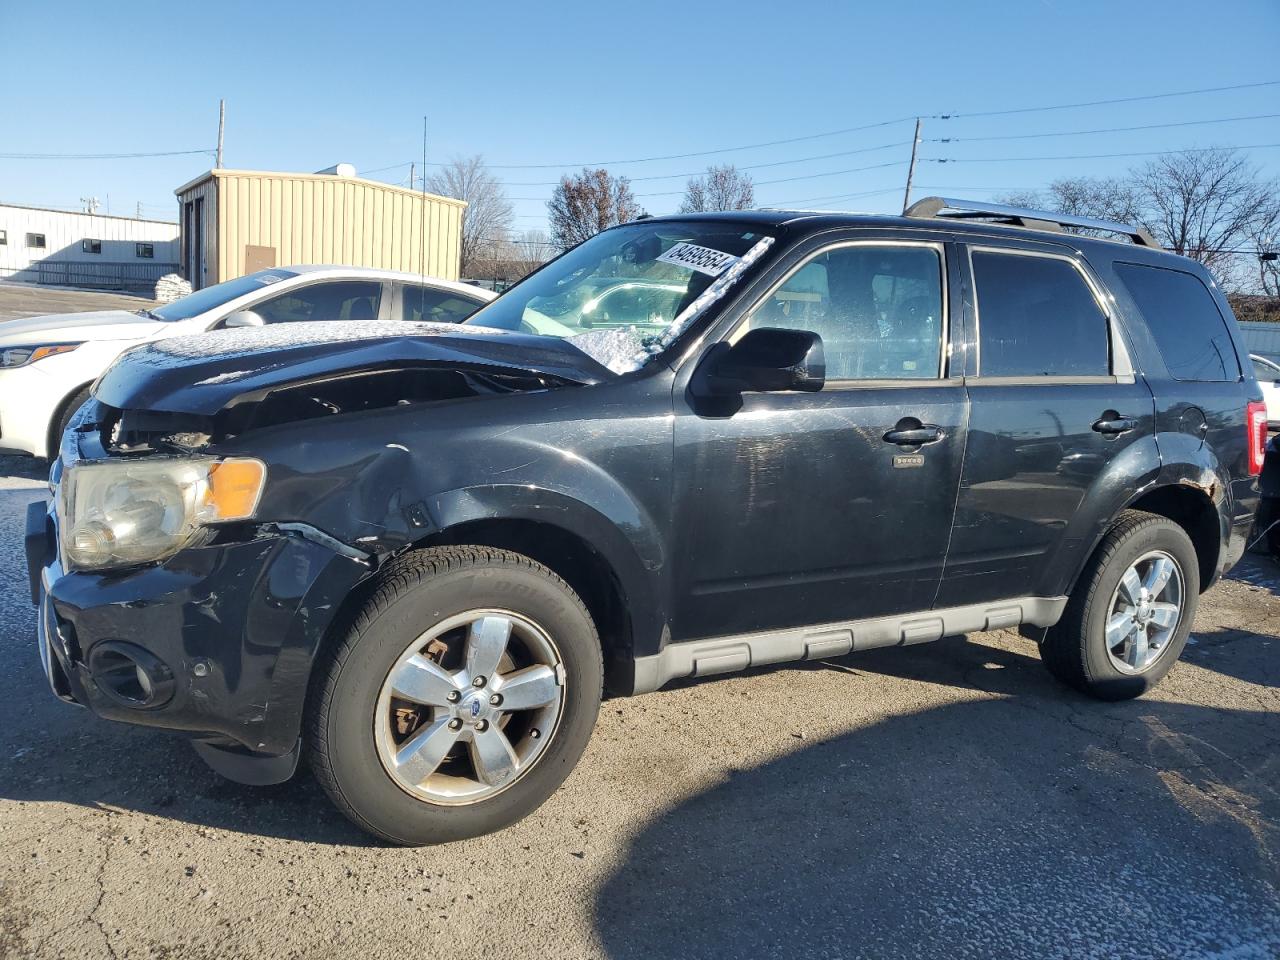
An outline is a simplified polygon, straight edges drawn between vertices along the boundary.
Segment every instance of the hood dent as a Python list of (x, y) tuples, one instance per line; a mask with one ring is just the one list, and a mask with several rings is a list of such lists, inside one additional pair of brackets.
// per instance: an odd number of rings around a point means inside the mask
[[(286, 337), (241, 330), (141, 345), (125, 352), (99, 380), (93, 393), (100, 402), (121, 410), (151, 410), (212, 416), (243, 403), (256, 403), (274, 395), (306, 389), (309, 385), (423, 371), (503, 383), (498, 392), (591, 384), (614, 378), (611, 372), (573, 346), (553, 338), (489, 332), (432, 324), (400, 324), (390, 336), (385, 326), (370, 329), (367, 337), (343, 324), (294, 324), (295, 329)], [(183, 349), (184, 340), (199, 349)]]

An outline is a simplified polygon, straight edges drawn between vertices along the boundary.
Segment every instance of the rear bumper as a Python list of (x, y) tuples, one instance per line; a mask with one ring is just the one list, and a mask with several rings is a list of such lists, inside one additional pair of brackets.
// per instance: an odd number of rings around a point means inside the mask
[[(275, 534), (244, 542), (186, 550), (161, 565), (119, 573), (64, 573), (50, 549), (52, 520), (46, 517), (44, 531), (33, 530), (34, 516), (29, 518), (28, 561), (37, 580), (38, 646), (54, 694), (65, 701), (79, 703), (103, 718), (185, 732), (211, 744), (271, 756), (285, 756), (296, 749), (308, 683), (317, 650), (341, 602), (367, 571), (365, 565), (298, 536)], [(110, 681), (107, 666), (122, 663), (115, 651), (125, 651), (149, 668), (150, 686), (159, 687), (164, 699), (150, 704), (124, 699)]]

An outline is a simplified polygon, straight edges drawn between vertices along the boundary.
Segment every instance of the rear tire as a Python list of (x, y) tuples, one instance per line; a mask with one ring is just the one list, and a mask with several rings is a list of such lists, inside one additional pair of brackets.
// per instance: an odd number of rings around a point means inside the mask
[[(336, 806), (362, 829), (395, 844), (419, 845), (461, 840), (501, 829), (534, 812), (567, 778), (590, 739), (601, 699), (603, 668), (600, 641), (588, 611), (572, 589), (552, 571), (522, 555), (483, 546), (429, 548), (407, 554), (390, 565), (370, 598), (357, 613), (326, 663), (318, 665), (306, 732), (313, 772)], [(541, 678), (532, 697), (527, 680), (535, 674)]]
[(1106, 535), (1081, 574), (1061, 620), (1047, 631), (1040, 647), (1044, 665), (1060, 681), (1100, 699), (1112, 701), (1135, 698), (1150, 689), (1168, 672), (1183, 650), (1197, 610), (1200, 580), (1197, 554), (1186, 532), (1168, 518), (1131, 509), (1125, 512)]

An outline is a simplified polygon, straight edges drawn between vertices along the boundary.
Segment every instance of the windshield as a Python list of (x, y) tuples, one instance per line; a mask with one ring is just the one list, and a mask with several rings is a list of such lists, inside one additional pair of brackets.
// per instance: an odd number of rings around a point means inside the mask
[(774, 238), (734, 223), (683, 221), (646, 223), (642, 221), (602, 232), (539, 271), (466, 320), (467, 324), (565, 339), (618, 374), (635, 370), (671, 343), (704, 309), (721, 296), (768, 248)]
[(185, 320), (221, 306), (235, 299), (285, 279), (297, 276), (295, 272), (271, 268), (211, 286), (148, 312), (149, 316), (165, 321), (176, 321)]

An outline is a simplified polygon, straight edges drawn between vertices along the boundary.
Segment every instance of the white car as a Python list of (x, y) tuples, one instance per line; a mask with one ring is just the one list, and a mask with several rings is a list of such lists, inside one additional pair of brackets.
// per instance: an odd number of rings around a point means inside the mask
[(216, 329), (313, 320), (352, 321), (394, 320), (458, 322), (495, 297), (491, 292), (469, 285), (404, 273), (353, 267), (308, 265), (268, 269), (215, 285), (154, 309), (135, 312), (112, 310), (44, 316), (0, 322), (0, 453), (22, 453), (42, 457), (55, 454), (66, 424), (87, 398), (90, 385), (122, 351), (139, 343)]
[(1268, 426), (1272, 429), (1280, 429), (1280, 364), (1257, 355), (1250, 355), (1255, 376), (1262, 388), (1267, 410)]

